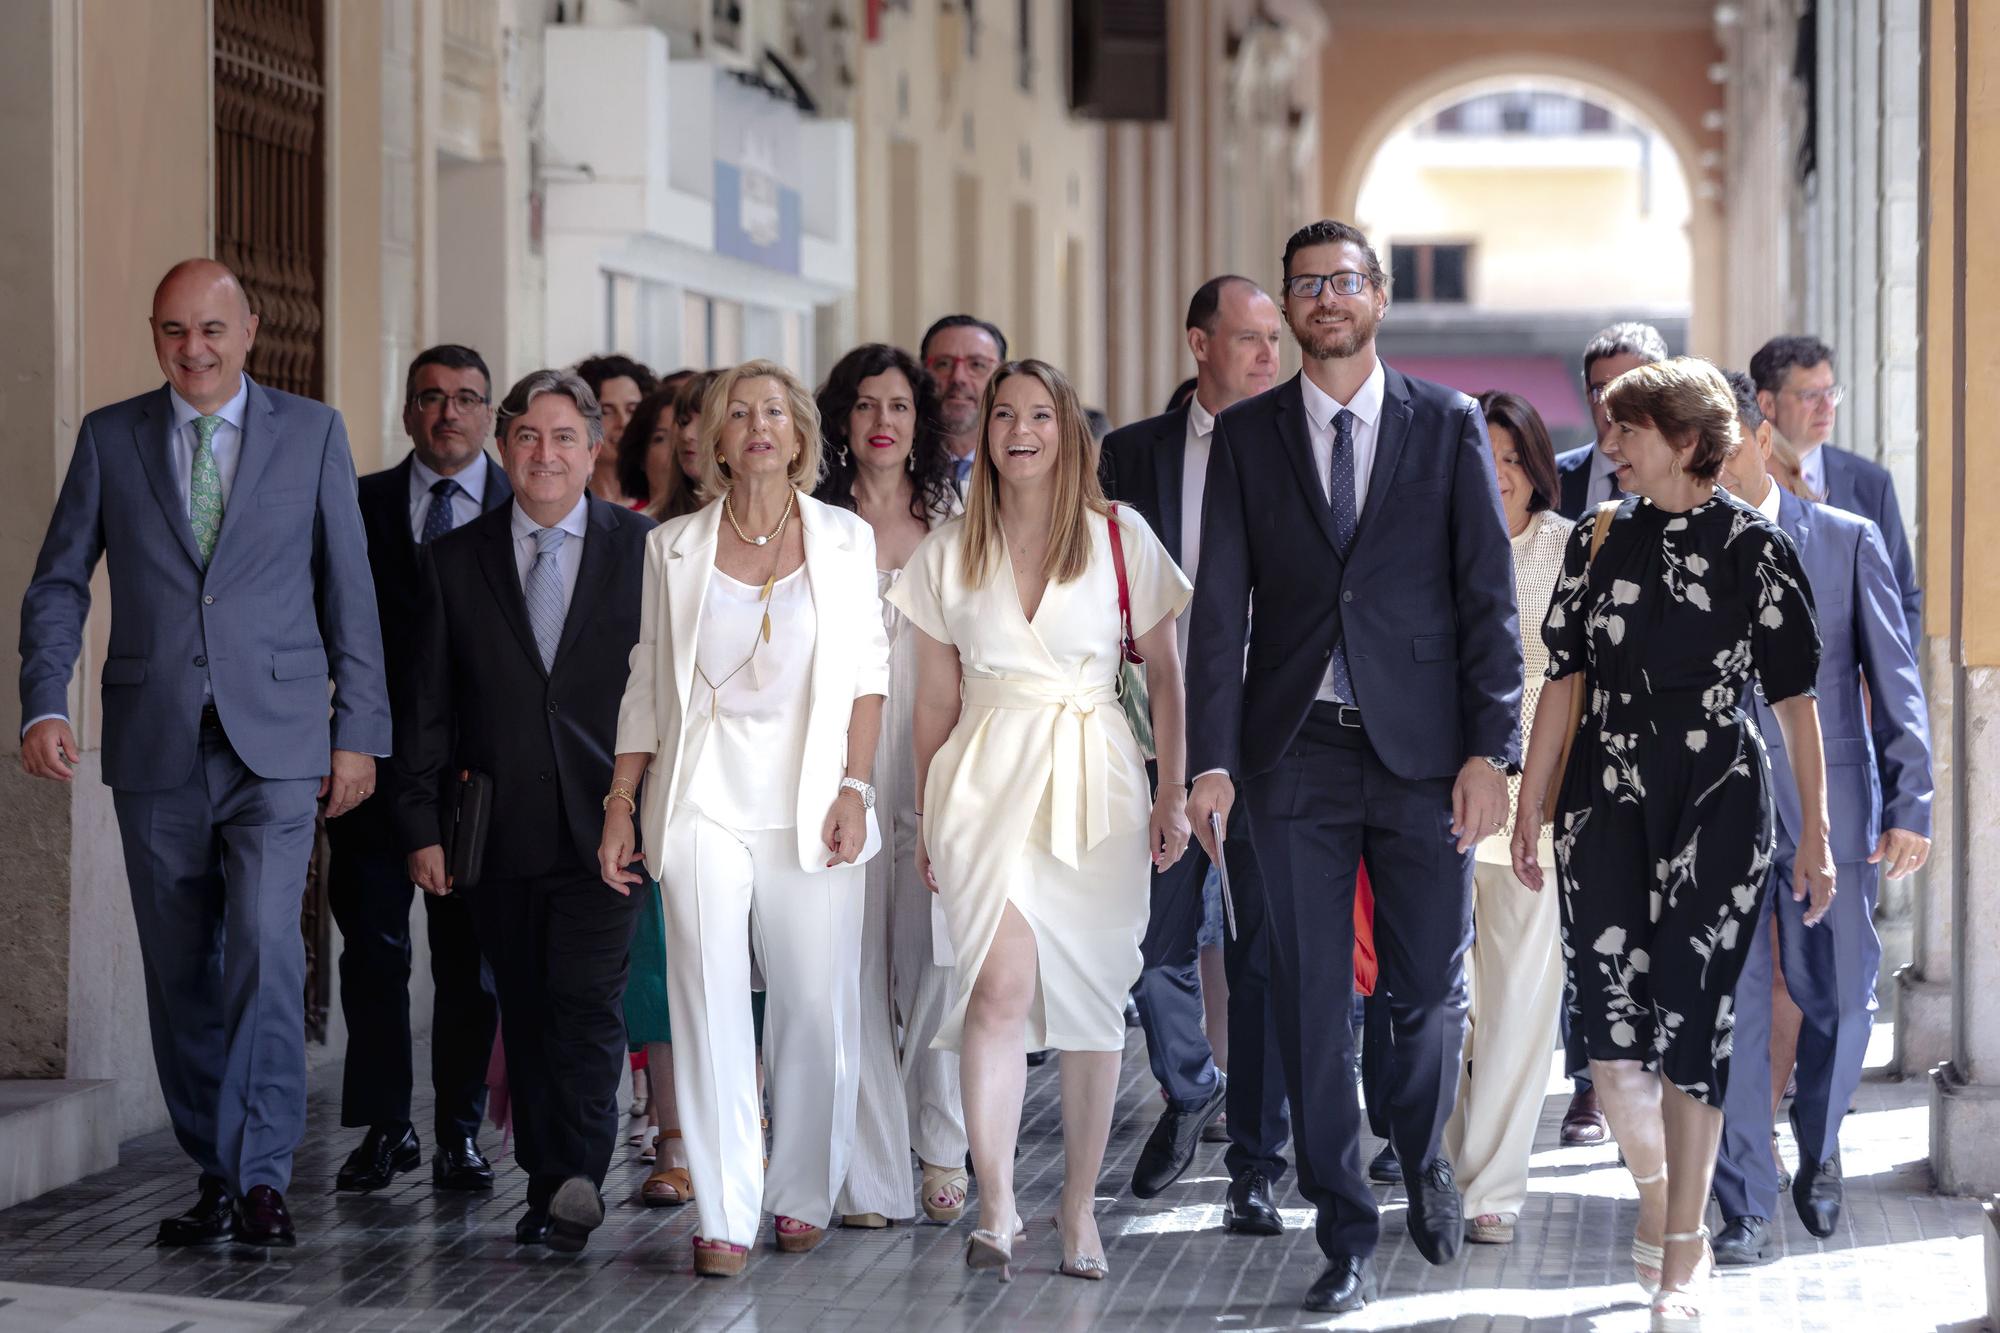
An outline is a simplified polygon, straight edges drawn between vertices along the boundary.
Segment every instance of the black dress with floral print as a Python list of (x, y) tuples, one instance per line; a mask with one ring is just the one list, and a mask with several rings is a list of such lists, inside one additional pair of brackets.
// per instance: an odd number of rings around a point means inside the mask
[(1790, 537), (1756, 511), (1721, 493), (1683, 514), (1634, 498), (1621, 505), (1595, 561), (1590, 557), (1591, 521), (1577, 524), (1543, 630), (1551, 680), (1582, 671), (1587, 704), (1557, 802), (1555, 842), (1572, 1033), (1591, 1060), (1639, 1060), (1698, 1101), (1721, 1105), (1733, 1032), (1732, 997), (1769, 881), (1775, 832), (1769, 765), (1762, 738), (1740, 704), (1752, 674), (1771, 701), (1812, 693), (1821, 651), (1809, 587)]

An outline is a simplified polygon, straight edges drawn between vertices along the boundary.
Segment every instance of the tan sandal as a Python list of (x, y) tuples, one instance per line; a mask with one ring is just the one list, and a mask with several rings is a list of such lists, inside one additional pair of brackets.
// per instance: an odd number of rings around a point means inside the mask
[(818, 1247), (826, 1237), (825, 1229), (792, 1217), (779, 1215), (774, 1221), (774, 1230), (778, 1249), (782, 1252), (794, 1254), (806, 1253)]
[(748, 1258), (748, 1247), (721, 1241), (713, 1241), (697, 1236), (692, 1239), (694, 1273), (699, 1276), (736, 1276), (742, 1272)]
[(842, 1220), (843, 1227), (858, 1229), (887, 1229), (891, 1224), (888, 1216), (875, 1212), (845, 1214)]
[(931, 1164), (920, 1160), (922, 1179), (922, 1207), (927, 1217), (934, 1222), (949, 1224), (960, 1219), (964, 1213), (969, 1185), (969, 1175), (963, 1166), (949, 1167)]
[[(695, 1196), (688, 1167), (665, 1167), (650, 1174), (642, 1184), (641, 1193), (642, 1203), (647, 1207), (674, 1207), (683, 1206), (693, 1201)], [(662, 1144), (668, 1140), (679, 1140), (683, 1137), (679, 1131), (663, 1131), (658, 1142)]]

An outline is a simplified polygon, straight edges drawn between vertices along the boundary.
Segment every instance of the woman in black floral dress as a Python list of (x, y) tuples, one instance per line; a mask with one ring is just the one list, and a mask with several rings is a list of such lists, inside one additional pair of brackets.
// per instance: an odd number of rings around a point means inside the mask
[(1790, 753), (1809, 756), (1795, 771), (1807, 824), (1791, 890), (1823, 913), (1833, 891), (1817, 713), (1812, 693), (1820, 653), (1809, 588), (1788, 535), (1714, 486), (1716, 473), (1740, 440), (1729, 384), (1708, 362), (1682, 357), (1627, 372), (1605, 394), (1614, 428), (1606, 447), (1631, 498), (1620, 504), (1594, 560), (1590, 517), (1577, 525), (1542, 633), (1551, 659), (1523, 774), (1513, 853), (1518, 875), (1535, 889), (1543, 881), (1534, 846), (1575, 689), (1589, 690), (1555, 813), (1570, 1024), (1582, 1036), (1608, 1117), (1641, 1190), (1641, 1210), (1632, 1253), (1640, 1282), (1655, 1292), (1654, 1329), (1700, 1328), (1698, 1287), (1711, 1265), (1702, 1220), (1722, 1121), (1720, 1109), (1733, 1029), (1731, 999), (1766, 889), (1774, 848), (1773, 808), (1764, 742), (1740, 705), (1753, 676), (1775, 708)]

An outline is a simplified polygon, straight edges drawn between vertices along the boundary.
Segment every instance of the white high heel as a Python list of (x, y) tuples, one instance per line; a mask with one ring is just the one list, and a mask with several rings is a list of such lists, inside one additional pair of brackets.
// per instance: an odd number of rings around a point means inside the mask
[(1704, 1252), (1684, 1285), (1674, 1288), (1662, 1288), (1655, 1294), (1651, 1308), (1651, 1333), (1700, 1333), (1703, 1326), (1701, 1294), (1713, 1272), (1713, 1253), (1708, 1245), (1709, 1229), (1704, 1225), (1694, 1232), (1666, 1234), (1662, 1242), (1702, 1241)]
[[(1631, 1252), (1636, 1280), (1650, 1300), (1660, 1289), (1664, 1263), (1664, 1244), (1654, 1244), (1640, 1240), (1635, 1231)], [(1644, 1185), (1666, 1180), (1667, 1172), (1664, 1163), (1658, 1171), (1643, 1177), (1633, 1174), (1634, 1185)]]

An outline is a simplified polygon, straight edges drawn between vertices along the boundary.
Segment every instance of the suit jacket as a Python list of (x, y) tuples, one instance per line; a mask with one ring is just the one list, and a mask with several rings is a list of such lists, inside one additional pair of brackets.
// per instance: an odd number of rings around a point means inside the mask
[(593, 867), (602, 829), (602, 799), (610, 787), (619, 698), (624, 692), (630, 652), (639, 635), (645, 539), (654, 524), (642, 515), (591, 496), (579, 571), (552, 667), (545, 670), (531, 628), (512, 542), (513, 504), (500, 506), (431, 543), (424, 553), (423, 595), (409, 704), (398, 713), (395, 806), (406, 852), (441, 842), (441, 789), (448, 776), (467, 769), (489, 774), (495, 787), (485, 857), (489, 878), (516, 878)]
[(1385, 766), (1406, 779), (1451, 777), (1470, 756), (1494, 756), (1518, 765), (1523, 668), (1511, 554), (1482, 415), (1467, 396), (1385, 367), (1385, 394), (1371, 479), (1348, 554), (1337, 552), (1334, 520), (1311, 450), (1299, 377), (1226, 410), (1217, 420), (1205, 485), (1200, 572), (1193, 605), (1188, 674), (1190, 773), (1224, 768), (1240, 782), (1274, 768), (1313, 704), (1336, 643), (1343, 639), (1367, 737)]
[[(412, 467), (410, 455), (397, 464), (360, 479), (359, 499), (380, 622), (392, 713), (408, 707), (424, 599), (420, 552), (411, 530), (409, 486)], [(386, 764), (378, 774), (377, 793), (340, 819), (328, 823), (328, 832), (338, 851), (367, 850), (400, 858), (404, 851), (393, 814), (395, 766)], [(507, 506), (513, 494), (503, 467), (484, 454), (477, 464), (486, 470), (483, 497), (484, 512)]]
[(1113, 431), (1101, 443), (1100, 478), (1108, 498), (1133, 506), (1152, 527), (1177, 565), (1183, 563), (1184, 469), (1189, 410), (1185, 405), (1169, 412)]
[(1555, 459), (1560, 491), (1557, 509), (1561, 515), (1573, 521), (1580, 521), (1587, 506), (1593, 456), (1598, 452), (1595, 442), (1558, 453)]
[[(1813, 504), (1781, 491), (1778, 522), (1794, 540), (1810, 583), (1822, 647), (1816, 690), (1826, 765), (1830, 844), (1837, 863), (1865, 861), (1886, 825), (1930, 835), (1933, 785), (1926, 708), (1921, 679), (1903, 618), (1902, 601), (1885, 544), (1875, 523), (1835, 507)], [(1796, 842), (1802, 826), (1800, 800), (1775, 713), (1754, 688), (1750, 706), (1769, 750), (1778, 818)]]
[(1920, 643), (1923, 634), (1922, 597), (1891, 474), (1885, 468), (1842, 448), (1823, 445), (1827, 504), (1871, 520), (1880, 532), (1899, 592), (1912, 644)]
[[(887, 694), (889, 650), (879, 595), (873, 530), (854, 513), (801, 495), (798, 503), (805, 544), (805, 564), (818, 628), (811, 669), (809, 713), (802, 755), (772, 757), (774, 763), (799, 763), (796, 830), (800, 869), (811, 874), (827, 869), (821, 829), (846, 768), (848, 728), (855, 699)], [(677, 804), (683, 780), (684, 725), (695, 680), (697, 637), (711, 578), (723, 504), (719, 501), (660, 525), (646, 542), (642, 622), (617, 718), (617, 752), (651, 755), (640, 798), (639, 831), (650, 874), (667, 879), (660, 857), (666, 826)], [(879, 827), (871, 810), (863, 861), (879, 848)]]
[(391, 732), (380, 636), (349, 447), (340, 413), (321, 403), (265, 388), (246, 378), (247, 400), (237, 467), (216, 546), (204, 569), (177, 480), (170, 438), (174, 416), (166, 385), (86, 416), (22, 608), (20, 687), (24, 719), (68, 713), (67, 688), (82, 646), (92, 576), (101, 555), (108, 565), (112, 613), (102, 684), (104, 781), (116, 790), (161, 791), (188, 782), (197, 762), (205, 683), (236, 755), (263, 779), (317, 778), (329, 772), (332, 747), (377, 755), (389, 753)]

